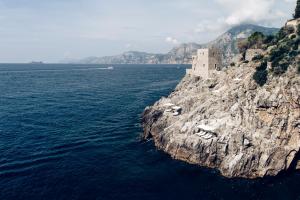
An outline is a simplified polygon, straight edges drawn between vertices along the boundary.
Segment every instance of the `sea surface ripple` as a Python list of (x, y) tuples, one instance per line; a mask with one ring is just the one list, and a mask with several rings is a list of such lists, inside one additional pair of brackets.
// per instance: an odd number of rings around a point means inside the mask
[(172, 91), (184, 75), (186, 66), (170, 65), (117, 65), (113, 68), (103, 65), (61, 65), (39, 64), (0, 64), (0, 200), (32, 200), (97, 199), (101, 200), (122, 199), (138, 200), (169, 199), (300, 199), (300, 173), (285, 174), (278, 177), (254, 180), (234, 179), (227, 179), (220, 176), (217, 171), (199, 167), (173, 160), (162, 152), (156, 150), (152, 142), (142, 142), (139, 138), (142, 131), (140, 123), (141, 114), (146, 106), (151, 105), (161, 97), (166, 96)]

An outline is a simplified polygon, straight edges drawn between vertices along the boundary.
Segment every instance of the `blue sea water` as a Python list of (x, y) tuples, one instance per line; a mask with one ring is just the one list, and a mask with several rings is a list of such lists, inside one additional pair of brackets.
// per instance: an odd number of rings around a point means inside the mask
[(141, 114), (146, 106), (152, 104), (161, 97), (169, 94), (184, 75), (186, 66), (160, 65), (119, 65), (110, 71), (107, 66), (87, 65), (33, 65), (1, 64), (0, 69), (0, 200), (59, 200), (82, 199), (116, 200), (201, 199), (300, 199), (300, 173), (288, 173), (275, 178), (270, 178), (254, 180), (236, 179), (228, 179), (219, 175), (217, 171), (203, 168), (173, 160), (162, 152), (156, 150), (152, 142), (143, 142), (139, 140), (142, 129), (140, 125)]

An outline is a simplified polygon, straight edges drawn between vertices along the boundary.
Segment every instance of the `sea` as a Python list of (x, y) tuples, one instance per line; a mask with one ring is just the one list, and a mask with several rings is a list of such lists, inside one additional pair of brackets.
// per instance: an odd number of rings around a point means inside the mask
[(171, 93), (185, 74), (185, 69), (190, 66), (180, 65), (75, 65), (41, 64), (0, 64), (0, 200), (134, 200), (186, 200), (203, 200), (226, 199), (230, 200), (259, 199), (278, 199), (291, 200), (300, 199), (300, 172), (291, 172), (282, 174), (275, 178), (269, 178), (251, 180), (241, 179), (229, 179), (221, 176), (217, 170), (209, 169), (174, 160), (163, 152), (156, 149), (152, 141), (143, 141), (139, 138), (142, 132), (141, 121), (141, 114), (146, 106), (151, 105), (162, 97)]

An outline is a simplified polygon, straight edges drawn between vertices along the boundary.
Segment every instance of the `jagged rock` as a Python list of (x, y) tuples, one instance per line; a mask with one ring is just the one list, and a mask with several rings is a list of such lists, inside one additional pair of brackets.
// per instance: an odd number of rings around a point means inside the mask
[[(254, 63), (250, 62), (239, 67), (233, 67), (213, 74), (214, 79), (206, 80), (186, 75), (169, 98), (164, 98), (145, 110), (143, 116), (144, 138), (152, 137), (157, 147), (171, 155), (173, 158), (211, 168), (217, 168), (221, 174), (227, 177), (239, 177), (252, 178), (276, 175), (280, 172), (289, 169), (295, 161), (300, 147), (300, 77), (296, 70), (296, 66), (291, 66), (283, 76), (270, 76), (267, 84), (261, 87), (256, 84), (252, 77), (255, 70)], [(175, 117), (163, 112), (165, 104), (170, 102), (182, 108), (181, 115)], [(213, 134), (206, 137), (205, 133)]]
[(298, 161), (296, 167), (297, 170), (300, 170), (300, 161)]
[(249, 147), (251, 144), (249, 140), (245, 138), (244, 141), (244, 146)]

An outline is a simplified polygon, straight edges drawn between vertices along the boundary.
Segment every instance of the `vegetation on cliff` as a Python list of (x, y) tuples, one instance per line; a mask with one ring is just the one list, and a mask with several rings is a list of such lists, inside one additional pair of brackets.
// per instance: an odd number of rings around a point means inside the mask
[[(291, 65), (297, 65), (297, 72), (300, 73), (300, 65), (296, 58), (299, 55), (300, 51), (299, 47), (300, 43), (300, 23), (297, 27), (291, 26), (285, 26), (275, 35), (271, 35), (265, 36), (262, 32), (257, 32), (253, 33), (250, 37), (239, 42), (238, 46), (239, 50), (243, 55), (243, 59), (245, 59), (245, 55), (248, 49), (262, 49), (266, 52), (262, 55), (258, 55), (253, 58), (253, 61), (260, 62), (252, 78), (262, 87), (267, 81), (269, 75), (280, 76), (286, 72)], [(294, 15), (294, 19), (300, 18), (300, 0), (297, 0), (297, 4)]]
[[(280, 29), (280, 30), (276, 35), (272, 35), (266, 36), (263, 33), (257, 32), (254, 33), (248, 38), (239, 42), (238, 46), (240, 51), (243, 55), (243, 59), (245, 59), (245, 55), (248, 49), (261, 49), (265, 51), (264, 55), (259, 54), (253, 58), (253, 61), (260, 62), (253, 77), (254, 80), (262, 87), (267, 81), (268, 75), (272, 75), (279, 76), (286, 72), (290, 65), (296, 64), (296, 58), (299, 53), (300, 35), (300, 25), (298, 25), (297, 30), (291, 26), (286, 26)], [(267, 70), (269, 62), (270, 68)]]
[(266, 83), (268, 79), (267, 63), (268, 62), (264, 61), (259, 65), (261, 66), (257, 67), (256, 71), (253, 76), (253, 78), (256, 82), (258, 84), (261, 86), (262, 86)]
[(300, 0), (297, 0), (297, 3), (294, 15), (295, 20), (297, 18), (300, 18)]

